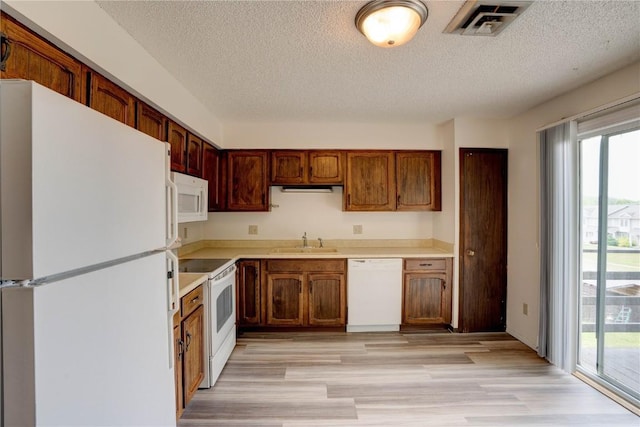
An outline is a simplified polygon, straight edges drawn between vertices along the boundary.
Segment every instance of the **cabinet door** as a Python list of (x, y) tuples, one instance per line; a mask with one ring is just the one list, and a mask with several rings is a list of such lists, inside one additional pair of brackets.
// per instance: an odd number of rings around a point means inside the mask
[(313, 326), (344, 326), (346, 323), (346, 291), (344, 274), (308, 273), (309, 305), (309, 324)]
[(167, 117), (140, 101), (136, 101), (136, 128), (146, 134), (161, 141), (166, 141), (166, 137)]
[(188, 174), (199, 177), (202, 175), (202, 155), (203, 141), (198, 137), (188, 132), (187, 145), (187, 167), (186, 169)]
[(184, 343), (184, 370), (183, 374), (184, 392), (184, 405), (186, 406), (198, 388), (204, 377), (204, 320), (204, 306), (200, 305), (195, 311), (182, 321), (182, 339)]
[(184, 406), (183, 393), (183, 349), (184, 349), (180, 331), (180, 325), (178, 324), (173, 328), (174, 346), (174, 364), (175, 382), (176, 404), (176, 418), (179, 419), (183, 411)]
[(250, 150), (245, 151), (236, 151), (228, 152), (227, 169), (228, 176), (227, 183), (228, 190), (227, 195), (227, 209), (241, 211), (265, 211), (269, 210), (268, 183), (268, 154), (266, 151)]
[(350, 211), (389, 211), (395, 209), (395, 161), (393, 152), (347, 152), (347, 171), (344, 196), (345, 210)]
[(82, 64), (52, 45), (6, 15), (1, 13), (0, 17), (2, 34), (7, 38), (2, 40), (8, 43), (2, 47), (2, 56), (7, 54), (6, 45), (10, 48), (4, 67), (0, 73), (0, 79), (19, 79), (32, 80), (65, 96), (84, 103), (85, 93), (82, 86)]
[(441, 210), (440, 172), (440, 152), (396, 152), (396, 164), (397, 210)]
[(338, 185), (343, 183), (343, 173), (344, 153), (339, 151), (319, 151), (314, 150), (309, 152), (309, 183), (316, 184), (334, 184)]
[(91, 72), (90, 79), (90, 98), (88, 104), (91, 108), (102, 113), (131, 127), (135, 127), (135, 99), (126, 91), (104, 77), (94, 72)]
[(271, 153), (271, 182), (274, 184), (301, 184), (306, 183), (307, 157), (305, 151), (275, 151)]
[(220, 193), (219, 188), (220, 166), (220, 158), (219, 151), (211, 145), (205, 142), (203, 144), (202, 157), (202, 178), (208, 181), (208, 211), (216, 211), (220, 210)]
[(185, 157), (186, 153), (187, 137), (187, 131), (173, 121), (169, 121), (167, 136), (167, 140), (170, 144), (171, 158), (171, 170), (178, 172), (186, 172), (186, 161)]
[(259, 325), (261, 322), (261, 306), (260, 301), (261, 297), (260, 278), (260, 260), (243, 260), (238, 263), (238, 287), (237, 285), (238, 293), (237, 301), (238, 305), (237, 316), (237, 321), (239, 325)]
[(450, 323), (450, 309), (447, 308), (447, 299), (445, 294), (450, 286), (446, 281), (446, 274), (430, 273), (406, 273), (404, 277), (404, 293), (403, 316), (403, 323), (410, 324)]
[(279, 273), (275, 274), (266, 274), (266, 324), (270, 326), (274, 325), (299, 326), (303, 325), (304, 321), (303, 312), (303, 295), (302, 291), (303, 281), (303, 275), (294, 273)]

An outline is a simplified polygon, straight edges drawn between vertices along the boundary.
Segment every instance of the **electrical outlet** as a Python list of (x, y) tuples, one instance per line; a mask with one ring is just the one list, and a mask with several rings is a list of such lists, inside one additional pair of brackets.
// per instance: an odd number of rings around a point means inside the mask
[(257, 235), (258, 233), (258, 226), (256, 225), (249, 225), (248, 230), (248, 234), (251, 235)]
[(362, 234), (363, 232), (363, 226), (361, 225), (353, 225), (353, 234)]
[(185, 227), (183, 229), (183, 239), (187, 239), (188, 237), (188, 229), (189, 228)]
[(528, 315), (528, 305), (527, 303), (523, 303), (523, 307), (522, 310), (524, 315)]

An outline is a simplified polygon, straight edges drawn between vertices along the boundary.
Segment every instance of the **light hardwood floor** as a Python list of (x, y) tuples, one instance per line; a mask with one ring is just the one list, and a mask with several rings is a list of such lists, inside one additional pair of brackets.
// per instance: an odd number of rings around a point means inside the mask
[(640, 418), (582, 382), (540, 359), (534, 351), (505, 333), (462, 334), (440, 333), (368, 333), (358, 334), (316, 333), (243, 334), (214, 389), (197, 391), (179, 423), (180, 427), (200, 426), (451, 426), (640, 426)]

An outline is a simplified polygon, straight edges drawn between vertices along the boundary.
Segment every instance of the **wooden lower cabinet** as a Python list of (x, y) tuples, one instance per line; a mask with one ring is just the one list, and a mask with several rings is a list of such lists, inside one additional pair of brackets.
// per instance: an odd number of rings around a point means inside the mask
[(203, 289), (201, 285), (181, 298), (181, 306), (179, 320), (174, 318), (175, 367), (177, 419), (181, 416), (182, 412), (197, 390), (204, 377), (205, 360), (204, 353), (204, 318)]
[(260, 260), (242, 260), (237, 263), (237, 322), (238, 326), (253, 326), (261, 324), (261, 287)]
[(176, 389), (175, 393), (176, 397), (176, 418), (179, 419), (184, 411), (183, 375), (182, 365), (183, 363), (183, 354), (184, 350), (181, 332), (179, 316), (176, 314), (177, 320), (174, 317), (174, 326), (173, 330), (174, 344), (174, 363), (175, 383)]
[(342, 259), (313, 260), (271, 259), (269, 260), (243, 260), (238, 263), (238, 326), (255, 328), (284, 327), (346, 327), (346, 260)]
[(266, 312), (266, 324), (270, 326), (276, 325), (283, 326), (303, 326), (305, 307), (303, 295), (303, 285), (305, 281), (305, 275), (300, 273), (266, 273), (266, 298), (265, 302)]
[(309, 291), (308, 314), (308, 323), (312, 326), (341, 326), (346, 324), (346, 285), (344, 273), (311, 273), (307, 274)]
[(428, 326), (447, 325), (451, 323), (452, 303), (451, 299), (452, 293), (451, 276), (452, 270), (452, 258), (435, 258), (433, 259), (404, 259), (403, 299), (402, 320), (403, 325), (412, 326)]

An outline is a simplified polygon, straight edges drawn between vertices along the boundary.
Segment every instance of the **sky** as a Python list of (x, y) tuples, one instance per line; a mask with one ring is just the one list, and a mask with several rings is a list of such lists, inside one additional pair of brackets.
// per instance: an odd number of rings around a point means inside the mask
[[(640, 202), (640, 130), (630, 132), (609, 138), (609, 198), (621, 198), (634, 200)], [(600, 136), (581, 141), (582, 159), (582, 187), (583, 197), (598, 197), (598, 164), (600, 140)]]

